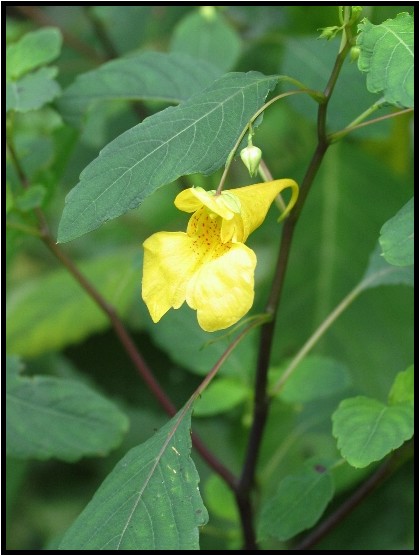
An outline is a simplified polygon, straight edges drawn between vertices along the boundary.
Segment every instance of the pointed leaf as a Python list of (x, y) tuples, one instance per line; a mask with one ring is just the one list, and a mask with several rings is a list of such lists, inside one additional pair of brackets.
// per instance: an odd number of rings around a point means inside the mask
[(360, 396), (342, 401), (332, 417), (333, 423), (333, 434), (337, 439), (337, 445), (343, 457), (354, 467), (364, 467), (375, 461), (380, 460), (393, 450), (400, 446), (413, 435), (414, 421), (414, 414), (413, 407), (407, 403), (388, 406), (375, 399)]
[(208, 517), (198, 489), (199, 478), (193, 462), (190, 457), (191, 445), (190, 429), (191, 417), (191, 410), (182, 410), (167, 423), (164, 427), (145, 443), (130, 450), (105, 480), (85, 509), (66, 533), (60, 546), (60, 550), (199, 550), (198, 527), (205, 524)]
[(304, 469), (297, 473), (287, 476), (280, 482), (277, 492), (265, 501), (262, 508), (258, 528), (258, 535), (259, 539), (272, 538), (280, 540), (288, 540), (300, 532), (314, 525), (323, 513), (334, 492), (333, 481), (330, 473), (323, 465), (307, 465)]
[(19, 375), (21, 365), (17, 357), (7, 357), (6, 405), (7, 415), (7, 452), (11, 457), (45, 459), (53, 457), (67, 461), (75, 461), (84, 456), (104, 455), (119, 444), (128, 427), (128, 420), (113, 403), (82, 384), (74, 381), (48, 376), (23, 377)]
[(393, 265), (400, 266), (414, 265), (414, 199), (412, 198), (396, 215), (385, 223), (381, 228), (379, 241), (382, 248), (382, 254), (387, 262)]
[(414, 17), (405, 12), (397, 15), (396, 19), (389, 19), (379, 25), (374, 25), (365, 18), (358, 27), (360, 33), (357, 38), (357, 44), (360, 48), (360, 54), (358, 60), (358, 67), (363, 72), (367, 72), (367, 88), (371, 93), (383, 92), (385, 100), (392, 104), (404, 107), (414, 107)]
[(79, 184), (68, 194), (57, 237), (60, 242), (68, 241), (97, 228), (105, 221), (117, 217), (140, 204), (143, 199), (159, 187), (176, 179), (182, 175), (194, 173), (210, 174), (224, 163), (236, 140), (248, 121), (263, 103), (268, 93), (277, 84), (277, 78), (253, 72), (246, 74), (238, 73), (228, 74), (217, 80), (204, 91), (195, 95), (177, 107), (170, 107), (148, 118), (113, 141), (102, 150), (99, 156), (82, 172)]
[(368, 267), (359, 286), (363, 290), (383, 285), (392, 285), (403, 284), (412, 286), (414, 283), (414, 267), (410, 266), (402, 267), (391, 265), (381, 256), (379, 243), (370, 258)]
[(198, 60), (186, 54), (176, 53), (169, 54), (156, 52), (146, 52), (135, 56), (114, 60), (102, 65), (97, 69), (78, 76), (75, 82), (66, 89), (59, 101), (58, 105), (64, 118), (74, 125), (80, 124), (84, 112), (97, 102), (119, 99), (138, 100), (159, 100), (171, 103), (178, 103), (187, 99), (207, 86), (219, 76), (221, 71), (207, 62)]
[(61, 32), (57, 28), (47, 27), (36, 31), (25, 34), (19, 41), (7, 47), (6, 54), (6, 69), (7, 79), (16, 80), (26, 73), (50, 62), (56, 58), (60, 53), (62, 42)]

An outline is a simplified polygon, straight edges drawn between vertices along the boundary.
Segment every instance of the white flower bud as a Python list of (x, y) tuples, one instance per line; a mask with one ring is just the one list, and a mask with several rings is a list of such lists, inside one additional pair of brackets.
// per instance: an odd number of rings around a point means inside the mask
[(253, 177), (257, 174), (262, 155), (262, 151), (257, 146), (250, 145), (241, 150), (240, 156), (244, 164), (247, 168), (251, 177)]

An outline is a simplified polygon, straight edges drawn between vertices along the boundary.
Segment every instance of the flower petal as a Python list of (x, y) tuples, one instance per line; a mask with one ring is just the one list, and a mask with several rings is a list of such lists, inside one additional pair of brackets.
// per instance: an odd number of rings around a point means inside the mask
[(223, 255), (207, 262), (195, 273), (193, 278), (188, 285), (186, 299), (189, 306), (197, 311), (198, 322), (203, 329), (210, 332), (226, 328), (236, 323), (248, 312), (252, 305), (254, 297), (254, 272), (256, 264), (256, 257), (254, 252), (243, 244), (232, 244), (230, 249)]
[(180, 210), (187, 212), (194, 212), (203, 206), (207, 207), (212, 212), (220, 216), (224, 219), (232, 219), (235, 213), (229, 205), (233, 205), (233, 201), (231, 198), (224, 199), (223, 195), (215, 196), (215, 191), (207, 191), (200, 187), (193, 187), (185, 190), (178, 194), (174, 202), (175, 206)]
[(196, 211), (204, 205), (202, 201), (197, 194), (197, 190), (205, 191), (201, 188), (197, 187), (196, 188), (192, 187), (194, 188), (189, 188), (182, 191), (177, 195), (174, 201), (175, 206), (180, 210), (186, 212), (190, 213)]
[(147, 306), (153, 321), (158, 322), (165, 313), (172, 307), (176, 309), (180, 307), (185, 300), (188, 282), (193, 275), (198, 263), (198, 258), (192, 247), (192, 240), (185, 232), (158, 232), (149, 237), (144, 243), (144, 254), (142, 288), (142, 297)]
[(222, 234), (224, 242), (230, 236), (234, 241), (245, 242), (247, 238), (255, 229), (261, 225), (265, 218), (269, 208), (276, 196), (284, 189), (291, 187), (293, 191), (291, 200), (283, 216), (291, 210), (297, 198), (298, 188), (297, 184), (294, 180), (288, 179), (280, 179), (268, 182), (257, 184), (231, 190), (230, 191), (240, 199), (241, 205), (241, 211), (240, 215), (236, 215), (231, 223), (223, 223)]

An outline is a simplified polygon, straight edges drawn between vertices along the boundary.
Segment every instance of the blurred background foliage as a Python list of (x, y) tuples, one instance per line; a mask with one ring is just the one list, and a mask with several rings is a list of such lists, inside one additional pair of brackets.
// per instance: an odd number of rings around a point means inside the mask
[[(12, 550), (49, 549), (83, 508), (117, 461), (131, 447), (150, 437), (168, 419), (140, 380), (99, 310), (38, 240), (19, 230), (19, 214), (15, 215), (16, 227), (7, 232), (8, 350), (23, 357), (27, 373), (79, 378), (110, 397), (130, 417), (130, 429), (119, 448), (104, 458), (86, 458), (77, 463), (8, 460), (7, 469), (8, 548)], [(229, 48), (197, 51), (195, 40), (201, 33), (195, 6), (32, 6), (7, 6), (6, 39), (8, 44), (41, 25), (58, 26), (64, 38), (57, 79), (64, 90), (79, 74), (95, 68), (108, 59), (148, 51), (181, 51), (203, 57), (224, 72), (257, 70), (267, 74), (288, 74), (315, 88), (324, 88), (337, 48), (337, 41), (315, 40), (319, 28), (337, 23), (335, 6), (227, 6), (216, 8), (223, 23), (221, 33)], [(362, 276), (383, 224), (410, 199), (413, 179), (412, 118), (400, 117), (350, 135), (330, 149), (319, 173), (296, 231), (276, 333), (272, 362), (274, 368), (293, 356), (323, 319)], [(412, 362), (413, 291), (405, 286), (375, 288), (364, 293), (316, 346), (314, 354), (331, 358), (346, 369), (342, 389), (303, 403), (279, 398), (273, 405), (264, 439), (259, 476), (266, 490), (310, 456), (338, 457), (329, 419), (343, 395), (363, 394), (384, 401), (396, 374)], [(154, 231), (183, 229), (188, 218), (173, 207), (173, 200), (180, 187), (195, 185), (216, 189), (221, 171), (209, 177), (187, 176), (153, 194), (137, 209), (64, 247), (118, 311), (134, 335), (138, 347), (177, 406), (181, 406), (226, 346), (224, 340), (201, 349), (210, 336), (198, 328), (195, 314), (187, 308), (171, 312), (157, 325), (153, 325), (140, 298), (142, 243)], [(67, 192), (75, 185), (82, 170), (110, 140), (166, 105), (154, 102), (134, 103), (122, 100), (95, 103), (79, 129), (65, 125), (55, 104), (37, 111), (15, 115), (16, 149), (31, 182), (42, 186), (39, 200), (55, 233)], [(413, 532), (408, 516), (412, 515), (411, 469), (408, 465), (372, 495), (316, 548), (330, 551), (340, 546), (350, 550), (399, 550), (411, 547)], [(193, 421), (193, 426), (226, 465), (239, 472), (251, 415), (252, 385), (257, 334), (250, 335), (239, 347), (217, 378), (231, 399), (226, 409), (208, 402)], [(316, 142), (316, 104), (301, 97), (275, 104), (266, 113), (254, 139), (274, 177), (290, 177), (300, 183)], [(201, 535), (201, 549), (235, 549), (241, 545), (237, 514), (224, 484), (194, 455), (201, 479), (201, 490), (211, 518)], [(339, 130), (375, 101), (356, 65), (347, 60), (332, 100), (328, 123), (331, 130)], [(278, 249), (279, 230), (273, 208), (264, 224), (248, 241), (258, 257), (254, 314), (264, 309)], [(338, 495), (344, 497), (373, 466), (359, 471), (346, 465), (335, 470)], [(363, 14), (376, 24), (407, 10), (411, 6), (364, 6)], [(252, 183), (241, 163), (234, 161), (226, 187)], [(19, 191), (18, 176), (7, 161), (7, 187), (15, 193)], [(266, 548), (288, 548), (278, 543)]]

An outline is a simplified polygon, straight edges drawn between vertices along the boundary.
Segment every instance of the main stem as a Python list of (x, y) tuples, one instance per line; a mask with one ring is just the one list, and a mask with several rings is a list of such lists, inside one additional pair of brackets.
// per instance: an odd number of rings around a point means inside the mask
[(266, 312), (272, 315), (272, 319), (261, 328), (255, 383), (255, 394), (252, 426), (250, 431), (243, 469), (235, 493), (244, 535), (245, 550), (254, 550), (258, 548), (256, 541), (253, 520), (253, 512), (251, 496), (255, 481), (256, 469), (264, 430), (268, 414), (270, 400), (267, 390), (267, 380), (277, 313), (285, 279), (287, 266), (295, 228), (309, 192), (329, 145), (326, 130), (326, 123), (327, 107), (343, 63), (350, 47), (348, 40), (337, 56), (335, 64), (324, 92), (324, 98), (318, 109), (317, 132), (318, 142), (301, 185), (298, 201), (284, 225), (273, 283), (266, 307)]

